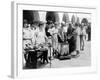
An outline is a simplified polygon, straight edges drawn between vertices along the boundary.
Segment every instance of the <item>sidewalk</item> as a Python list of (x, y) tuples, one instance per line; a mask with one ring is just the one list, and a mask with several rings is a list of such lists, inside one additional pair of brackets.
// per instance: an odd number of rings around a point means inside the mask
[[(86, 42), (86, 45), (84, 46), (86, 46), (84, 51), (82, 51), (80, 52), (80, 56), (79, 57), (66, 60), (61, 60), (55, 59), (51, 61), (51, 68), (57, 68), (70, 67), (75, 67), (86, 66), (90, 66), (91, 64), (91, 42)], [(44, 64), (46, 65), (43, 65), (39, 68), (50, 68), (50, 64)]]

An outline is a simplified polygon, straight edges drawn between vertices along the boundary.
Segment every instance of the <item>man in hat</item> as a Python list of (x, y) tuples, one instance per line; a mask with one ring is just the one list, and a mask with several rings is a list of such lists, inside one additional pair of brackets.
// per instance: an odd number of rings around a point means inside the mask
[(26, 50), (30, 49), (31, 47), (32, 49), (32, 44), (31, 46), (32, 42), (32, 33), (29, 25), (27, 20), (25, 18), (23, 25), (23, 50), (24, 56), (26, 63), (30, 63), (30, 56), (27, 52)]
[(48, 56), (50, 60), (53, 59), (53, 34), (52, 36), (53, 32), (54, 25), (52, 21), (47, 21), (47, 24), (45, 28), (46, 36), (48, 37), (49, 49)]
[(75, 45), (76, 40), (74, 36), (74, 34), (73, 34), (75, 29), (72, 27), (72, 23), (69, 23), (67, 33), (67, 39), (69, 46), (69, 54), (70, 54), (75, 50), (76, 46), (75, 47), (76, 43)]
[(44, 54), (43, 57), (43, 63), (45, 63), (45, 60), (48, 64), (48, 58), (47, 57), (48, 53), (48, 49), (46, 45), (47, 37), (45, 33), (45, 23), (41, 21), (39, 21), (39, 29), (36, 33), (36, 46), (38, 46), (38, 48), (43, 49), (45, 50), (42, 50), (43, 54)]
[(58, 30), (58, 43), (59, 47), (58, 45), (59, 49), (59, 55), (63, 55), (62, 52), (62, 44), (64, 41), (64, 28), (63, 28), (65, 24), (66, 23), (62, 22), (61, 25)]
[(62, 22), (62, 24), (64, 32), (64, 42), (68, 41), (67, 40), (67, 33), (68, 27), (68, 23)]
[(80, 52), (80, 37), (81, 31), (80, 27), (78, 23), (75, 23), (75, 31), (74, 32), (76, 36), (75, 35), (76, 39), (76, 54), (74, 55), (78, 55)]
[(81, 34), (80, 39), (80, 49), (83, 50), (84, 50), (85, 46), (86, 36), (86, 29), (84, 23), (81, 23), (82, 27), (81, 25), (81, 31), (80, 36)]
[(58, 51), (58, 35), (57, 37), (58, 33), (59, 22), (55, 22), (54, 25), (54, 27), (52, 29), (52, 34), (51, 32), (52, 38), (52, 42), (53, 52), (53, 56), (57, 56), (56, 55)]
[(39, 21), (38, 32), (37, 30), (36, 35), (37, 41), (36, 39), (36, 44), (38, 44), (42, 43), (40, 44), (45, 43), (45, 38), (47, 38), (45, 34), (45, 29), (44, 31), (45, 27), (45, 23), (41, 21)]

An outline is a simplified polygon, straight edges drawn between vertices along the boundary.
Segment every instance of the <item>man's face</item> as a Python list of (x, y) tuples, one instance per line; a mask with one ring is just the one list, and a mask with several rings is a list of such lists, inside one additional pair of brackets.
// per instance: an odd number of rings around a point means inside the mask
[(85, 23), (83, 24), (86, 26), (89, 24)]
[(84, 23), (82, 23), (82, 26), (84, 26)]
[(42, 24), (40, 27), (41, 31), (42, 30), (46, 27), (46, 24)]
[(41, 31), (43, 29), (43, 25), (42, 24), (39, 28)]
[(28, 24), (26, 23), (24, 23), (24, 28), (28, 28)]
[(49, 28), (53, 27), (52, 26), (52, 24), (49, 24)]
[(57, 26), (59, 25), (55, 24), (55, 28), (59, 27)]
[(38, 26), (34, 24), (33, 25), (35, 29), (38, 27)]
[(34, 27), (33, 23), (31, 26), (31, 29), (35, 28)]
[(45, 28), (46, 24), (43, 24), (42, 27)]

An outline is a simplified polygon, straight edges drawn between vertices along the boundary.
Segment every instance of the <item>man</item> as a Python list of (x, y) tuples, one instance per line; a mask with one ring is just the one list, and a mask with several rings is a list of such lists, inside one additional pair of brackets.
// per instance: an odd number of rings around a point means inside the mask
[(39, 30), (39, 22), (37, 21), (33, 21), (31, 25), (32, 35), (32, 43), (34, 47), (36, 44), (36, 34)]
[(69, 46), (69, 54), (71, 54), (76, 48), (76, 43), (75, 45), (76, 40), (74, 36), (74, 34), (73, 34), (75, 29), (73, 28), (71, 23), (70, 22), (68, 27), (67, 34), (67, 39)]
[(86, 36), (86, 27), (83, 22), (82, 24), (81, 22), (81, 32), (80, 36), (81, 34), (80, 39), (80, 46), (81, 50), (84, 50), (85, 46)]
[(48, 50), (48, 54), (49, 60), (53, 59), (53, 49), (52, 44), (53, 46), (53, 39), (52, 41), (53, 36), (52, 38), (52, 30), (53, 32), (52, 27), (53, 29), (54, 25), (52, 21), (48, 21), (45, 28), (45, 32), (48, 39), (49, 49)]
[(92, 40), (91, 39), (91, 23), (88, 23), (88, 26), (86, 32), (87, 30), (88, 37), (88, 41)]
[(63, 28), (65, 23), (61, 23), (61, 25), (58, 30), (58, 38), (59, 50), (59, 56), (62, 55), (63, 55), (62, 50), (62, 44), (64, 41), (64, 28)]
[(36, 33), (36, 47), (37, 45), (41, 52), (42, 50), (43, 53), (43, 63), (45, 63), (45, 60), (48, 64), (48, 56), (47, 58), (48, 53), (48, 49), (46, 44), (47, 38), (45, 34), (45, 23), (41, 21), (39, 23), (39, 29)]
[(26, 67), (28, 62), (29, 64), (30, 62), (30, 56), (27, 52), (27, 50), (28, 50), (33, 47), (32, 46), (31, 43), (32, 45), (32, 33), (29, 25), (27, 20), (24, 20), (23, 27), (23, 50), (24, 56), (26, 63)]
[(64, 38), (65, 38), (64, 40), (66, 43), (67, 39), (67, 33), (68, 27), (68, 23), (66, 23), (63, 25), (64, 33)]
[(80, 30), (81, 31), (78, 23), (75, 23), (75, 29), (74, 33), (76, 34), (76, 54), (77, 56), (80, 52), (80, 32), (81, 34)]
[(52, 36), (52, 40), (53, 52), (53, 56), (57, 56), (58, 50), (58, 30), (59, 24), (60, 23), (56, 22), (54, 24), (54, 28), (53, 26), (51, 34)]

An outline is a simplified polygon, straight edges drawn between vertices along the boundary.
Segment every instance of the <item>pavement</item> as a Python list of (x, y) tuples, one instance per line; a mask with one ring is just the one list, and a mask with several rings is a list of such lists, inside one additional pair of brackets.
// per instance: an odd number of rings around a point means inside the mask
[(79, 67), (83, 66), (81, 67), (86, 66), (90, 66), (91, 64), (91, 41), (87, 41), (85, 45), (85, 47), (84, 51), (80, 51), (80, 55), (78, 57), (65, 60), (63, 60), (55, 59), (51, 60), (51, 65), (50, 63), (46, 64), (48, 63), (45, 64), (41, 64), (43, 65), (39, 64), (38, 67), (39, 68), (58, 68), (71, 67)]

